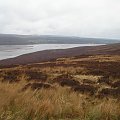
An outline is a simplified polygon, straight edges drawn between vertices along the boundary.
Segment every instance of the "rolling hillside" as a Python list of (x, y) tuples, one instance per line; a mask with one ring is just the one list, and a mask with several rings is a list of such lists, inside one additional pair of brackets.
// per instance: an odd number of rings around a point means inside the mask
[(90, 43), (99, 44), (106, 44), (119, 43), (120, 41), (118, 40), (111, 39), (95, 38), (85, 38), (81, 37), (69, 36), (63, 36), (47, 35), (24, 35), (8, 34), (0, 34), (0, 45), (22, 45), (37, 44), (86, 44)]

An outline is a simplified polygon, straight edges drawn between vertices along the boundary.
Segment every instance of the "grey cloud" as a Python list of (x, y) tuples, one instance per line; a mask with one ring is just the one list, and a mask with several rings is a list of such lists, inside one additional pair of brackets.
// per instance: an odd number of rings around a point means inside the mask
[(87, 37), (97, 37), (116, 38), (120, 38), (120, 13), (119, 15), (120, 7), (120, 1), (118, 0), (0, 0), (0, 33), (6, 33), (27, 34), (45, 34), (66, 35), (71, 35)]

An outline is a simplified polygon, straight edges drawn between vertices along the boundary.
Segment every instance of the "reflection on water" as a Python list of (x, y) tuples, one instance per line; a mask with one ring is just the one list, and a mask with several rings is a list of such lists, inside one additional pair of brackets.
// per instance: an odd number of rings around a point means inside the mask
[(36, 44), (34, 45), (0, 45), (0, 60), (8, 58), (16, 57), (17, 56), (28, 53), (39, 51), (53, 49), (63, 49), (75, 47), (86, 46), (95, 46), (99, 44)]

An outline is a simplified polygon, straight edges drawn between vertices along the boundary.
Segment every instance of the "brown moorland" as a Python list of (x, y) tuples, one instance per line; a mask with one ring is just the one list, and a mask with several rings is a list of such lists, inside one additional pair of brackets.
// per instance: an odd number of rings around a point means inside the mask
[(119, 84), (120, 78), (120, 55), (113, 55), (107, 54), (105, 55), (86, 55), (71, 57), (63, 58), (59, 58), (55, 60), (51, 61), (22, 65), (11, 66), (11, 67), (7, 66), (1, 67), (0, 72), (0, 120), (120, 120), (120, 88)]

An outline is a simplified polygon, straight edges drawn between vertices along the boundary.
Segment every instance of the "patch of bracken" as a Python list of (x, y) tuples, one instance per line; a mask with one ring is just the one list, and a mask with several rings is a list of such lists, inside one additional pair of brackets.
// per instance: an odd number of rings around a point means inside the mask
[(106, 73), (104, 71), (96, 68), (88, 68), (88, 74), (91, 75), (89, 74), (96, 75), (104, 75)]
[(28, 77), (28, 81), (33, 80), (37, 81), (44, 82), (47, 80), (47, 75), (44, 73), (36, 71), (31, 70), (27, 70), (26, 72), (25, 70), (25, 73)]
[(71, 89), (74, 90), (76, 92), (85, 93), (89, 93), (91, 95), (95, 94), (97, 91), (97, 87), (95, 87), (91, 85), (88, 85), (83, 84), (76, 86)]
[(109, 78), (109, 76), (104, 76), (100, 78), (99, 79), (97, 82), (98, 83), (104, 83), (109, 85), (110, 83), (111, 85), (111, 82)]
[(112, 84), (111, 86), (115, 88), (118, 87), (120, 87), (120, 80), (117, 81), (113, 83)]
[(18, 82), (19, 80), (18, 76), (22, 73), (21, 72), (17, 70), (13, 70), (9, 71), (4, 71), (2, 74), (2, 78), (3, 76), (2, 82), (10, 82), (8, 83)]
[(63, 74), (65, 75), (61, 75), (54, 79), (53, 81), (58, 83), (59, 85), (64, 86), (70, 86), (70, 87), (74, 86), (79, 85), (79, 82), (75, 80), (74, 80), (72, 76), (68, 74)]
[(110, 96), (115, 97), (120, 97), (120, 87), (116, 89), (108, 88), (106, 88), (102, 89), (99, 93), (99, 97), (106, 97)]
[(24, 91), (29, 88), (31, 88), (33, 90), (38, 90), (44, 88), (45, 89), (52, 88), (52, 86), (50, 84), (46, 83), (29, 83), (23, 87), (22, 90), (23, 91)]

